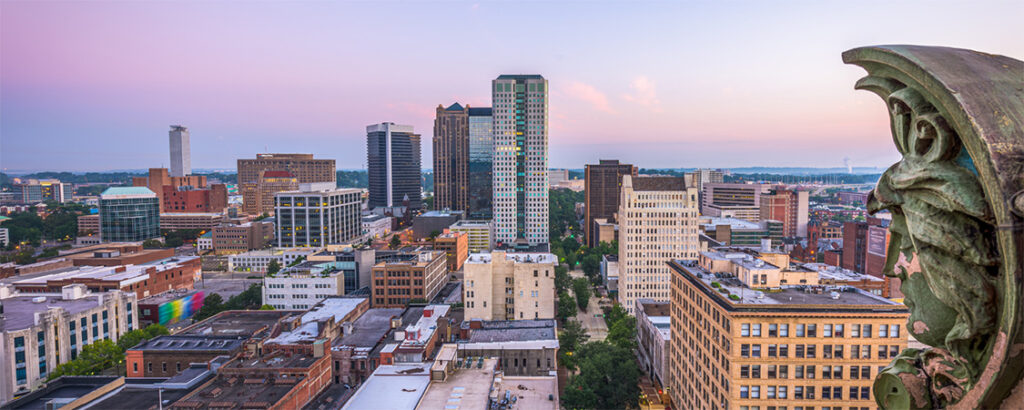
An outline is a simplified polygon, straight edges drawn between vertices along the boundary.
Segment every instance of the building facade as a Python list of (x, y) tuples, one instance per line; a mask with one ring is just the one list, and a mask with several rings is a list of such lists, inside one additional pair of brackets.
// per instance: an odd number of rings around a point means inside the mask
[(74, 193), (72, 184), (68, 183), (63, 183), (55, 179), (30, 179), (24, 180), (19, 179), (13, 184), (14, 192), (14, 197), (22, 203), (27, 204), (32, 204), (50, 201), (62, 203), (71, 201)]
[(469, 185), (469, 216), (474, 219), (489, 220), (493, 217), (493, 168), (494, 148), (493, 119), (491, 107), (468, 107), (469, 143), (468, 181)]
[(0, 322), (0, 403), (7, 402), (15, 395), (24, 394), (41, 386), (47, 380), (47, 375), (59, 365), (75, 359), (85, 346), (101, 340), (117, 341), (125, 332), (139, 328), (135, 293), (116, 290), (100, 293), (91, 293), (83, 283), (64, 286), (57, 292), (22, 294), (8, 285), (0, 285), (0, 304), (4, 317)]
[(392, 230), (393, 218), (386, 216), (373, 214), (362, 216), (361, 223), (363, 234), (368, 239), (378, 239), (387, 236)]
[(547, 244), (549, 232), (548, 223), (549, 204), (548, 199), (548, 81), (539, 75), (502, 75), (492, 81), (492, 97), (494, 144), (494, 175), (493, 179), (494, 223), (496, 241), (521, 247)]
[(229, 254), (245, 252), (253, 250), (262, 249), (268, 246), (274, 238), (275, 233), (274, 224), (269, 222), (254, 221), (245, 223), (240, 225), (220, 225), (213, 228), (210, 245), (217, 254)]
[(668, 386), (666, 375), (668, 364), (671, 330), (670, 303), (666, 301), (658, 302), (647, 299), (638, 299), (636, 303), (637, 333), (637, 352), (641, 364), (645, 371), (657, 385), (663, 388)]
[(769, 186), (761, 184), (724, 183), (705, 183), (701, 200), (701, 214), (706, 216), (721, 217), (733, 217), (759, 223), (761, 211), (761, 195), (768, 192)]
[(775, 189), (766, 194), (761, 194), (760, 215), (760, 220), (775, 220), (783, 222), (783, 236), (790, 238), (794, 237), (807, 238), (808, 234), (808, 191), (800, 191), (781, 189)]
[[(335, 159), (314, 159), (312, 154), (271, 154), (257, 154), (256, 159), (237, 159), (237, 178), (239, 192), (243, 194), (243, 211), (249, 214), (257, 214), (273, 211), (273, 192), (265, 193), (273, 187), (265, 187), (262, 196), (256, 193), (259, 184), (265, 178), (264, 171), (285, 171), (293, 177), (296, 184), (301, 183), (331, 182), (336, 183), (336, 172)], [(250, 204), (251, 200), (256, 202), (259, 198), (270, 198), (269, 206), (263, 204), (260, 212), (254, 212), (262, 205)], [(291, 190), (296, 188), (284, 188), (279, 191)]]
[(620, 301), (630, 314), (634, 314), (637, 299), (668, 300), (670, 272), (666, 263), (673, 259), (696, 260), (700, 245), (698, 240), (699, 230), (698, 194), (695, 187), (686, 184), (685, 179), (680, 177), (639, 177), (635, 179), (625, 174), (622, 179), (622, 189), (619, 212), (619, 293)]
[(553, 371), (557, 370), (557, 356), (559, 345), (556, 333), (556, 322), (552, 319), (530, 320), (471, 320), (467, 318), (461, 324), (457, 354), (459, 358), (480, 357), (491, 357), (498, 358), (500, 367), (506, 376), (548, 376)]
[(493, 240), (494, 236), (491, 222), (484, 220), (462, 220), (450, 225), (449, 229), (451, 232), (466, 233), (468, 236), (468, 253), (474, 253), (489, 252), (493, 247)]
[(464, 267), (463, 296), (466, 319), (497, 320), (550, 319), (555, 317), (555, 302), (554, 269), (557, 259), (552, 253), (508, 253), (501, 251), (494, 251), (490, 253), (471, 254)]
[(440, 105), (436, 108), (436, 115), (434, 123), (433, 152), (434, 194), (434, 209), (451, 209), (469, 211), (469, 123), (468, 107), (464, 107), (457, 102), (446, 108)]
[(306, 247), (298, 247), (296, 248), (278, 248), (258, 250), (228, 256), (228, 270), (234, 272), (250, 272), (265, 273), (271, 261), (275, 261), (282, 267), (292, 263), (299, 258), (304, 258), (319, 251), (321, 249)]
[(594, 233), (596, 229), (595, 224), (596, 219), (604, 219), (606, 223), (615, 221), (614, 215), (618, 212), (621, 193), (622, 175), (630, 175), (635, 179), (639, 173), (636, 166), (628, 164), (620, 164), (618, 160), (600, 160), (598, 164), (586, 164), (585, 169), (585, 202), (584, 231), (588, 246), (593, 247), (599, 245), (598, 236)]
[(189, 213), (193, 212), (200, 213), (221, 213), (227, 206), (227, 189), (225, 184), (210, 184), (205, 188), (201, 189), (193, 186), (177, 186), (165, 185), (161, 187), (162, 191), (161, 199), (162, 203), (161, 208), (162, 212)]
[(264, 278), (263, 304), (270, 305), (279, 310), (305, 310), (330, 297), (341, 296), (346, 293), (344, 272), (336, 267), (334, 262), (321, 262), (307, 261), (295, 266), (284, 269), (276, 274), (267, 274)]
[(188, 129), (180, 125), (171, 125), (169, 133), (170, 159), (170, 176), (175, 177), (180, 177), (192, 174), (191, 166), (190, 135)]
[(274, 196), (279, 192), (284, 192), (298, 190), (299, 186), (298, 177), (287, 171), (273, 171), (269, 170), (260, 172), (257, 183), (240, 186), (243, 198), (243, 212), (249, 215), (254, 215), (271, 214), (275, 212), (274, 205), (275, 207)]
[(165, 230), (181, 230), (185, 229), (202, 230), (209, 230), (222, 223), (223, 215), (219, 213), (182, 213), (175, 212), (171, 213), (160, 213), (160, 229)]
[(159, 199), (155, 193), (144, 187), (110, 187), (101, 194), (99, 205), (99, 213), (103, 240), (109, 242), (133, 242), (142, 241), (160, 236), (160, 226)]
[(821, 286), (779, 286), (769, 291), (758, 283), (702, 263), (691, 261), (672, 261), (671, 339), (668, 381), (673, 407), (684, 408), (843, 408), (875, 408), (871, 387), (880, 370), (908, 346), (905, 326), (909, 313), (904, 305), (852, 288), (832, 290)]
[(422, 251), (402, 260), (384, 261), (376, 264), (372, 270), (371, 300), (374, 308), (397, 308), (404, 307), (414, 300), (430, 301), (435, 297), (447, 281), (448, 274), (446, 254), (441, 251)]
[(367, 126), (367, 156), (369, 196), (368, 203), (369, 208), (388, 208), (402, 206), (407, 200), (409, 209), (418, 209), (422, 208), (421, 187), (421, 164), (420, 135), (415, 133), (412, 126), (387, 122)]
[(447, 258), (449, 271), (455, 272), (462, 269), (464, 263), (468, 256), (468, 234), (459, 232), (452, 232), (446, 229), (443, 233), (434, 239), (434, 249), (445, 252)]
[(330, 244), (340, 244), (356, 240), (362, 236), (361, 221), (361, 190), (351, 188), (343, 189), (335, 188), (334, 183), (318, 183), (314, 184), (301, 184), (299, 190), (275, 193), (275, 214), (277, 247), (321, 247)]

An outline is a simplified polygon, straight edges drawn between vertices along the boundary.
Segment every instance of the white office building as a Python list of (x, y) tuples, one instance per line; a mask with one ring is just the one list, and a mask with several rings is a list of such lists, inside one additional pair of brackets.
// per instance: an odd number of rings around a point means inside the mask
[(228, 270), (232, 272), (254, 272), (261, 273), (266, 272), (267, 268), (271, 261), (277, 261), (280, 267), (284, 267), (292, 263), (299, 258), (305, 258), (311, 254), (319, 252), (322, 248), (301, 247), (299, 248), (276, 248), (252, 251), (228, 256)]
[(506, 244), (515, 244), (518, 248), (548, 244), (549, 183), (548, 176), (548, 81), (539, 75), (502, 75), (492, 81), (492, 115), (494, 139), (493, 191), (494, 227), (496, 241)]
[(169, 133), (170, 155), (170, 164), (169, 175), (173, 177), (180, 177), (192, 174), (191, 173), (190, 133), (186, 127), (179, 125), (172, 125)]
[(344, 271), (337, 266), (338, 262), (323, 262), (305, 261), (296, 266), (287, 268), (276, 274), (264, 276), (263, 303), (274, 307), (279, 310), (306, 310), (329, 297), (345, 295), (344, 278)]
[(275, 193), (275, 210), (277, 247), (321, 247), (331, 244), (344, 244), (358, 239), (362, 236), (361, 199), (361, 190), (351, 188), (339, 189), (334, 182), (302, 183), (298, 190)]

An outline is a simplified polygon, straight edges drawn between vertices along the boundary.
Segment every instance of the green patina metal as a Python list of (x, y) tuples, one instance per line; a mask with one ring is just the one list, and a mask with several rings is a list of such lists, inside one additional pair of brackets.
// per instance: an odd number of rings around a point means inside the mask
[(1024, 62), (1001, 56), (954, 48), (910, 46), (876, 46), (853, 49), (842, 54), (844, 62), (865, 68), (869, 75), (857, 82), (856, 88), (872, 91), (884, 100), (890, 115), (893, 139), (903, 159), (885, 171), (868, 201), (868, 212), (891, 211), (893, 218), (885, 274), (902, 279), (901, 289), (911, 313), (907, 329), (930, 349), (905, 349), (877, 378), (874, 385), (876, 402), (884, 408), (983, 408), (1014, 407), (1004, 401), (1024, 375), (1024, 340), (1021, 303), (1024, 239)]

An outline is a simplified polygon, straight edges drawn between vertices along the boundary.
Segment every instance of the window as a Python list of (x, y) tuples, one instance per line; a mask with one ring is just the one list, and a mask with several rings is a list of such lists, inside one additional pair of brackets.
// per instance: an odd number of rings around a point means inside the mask
[(776, 390), (775, 386), (767, 386), (766, 391), (766, 398), (769, 399), (774, 399), (776, 394)]
[(803, 399), (804, 397), (804, 390), (803, 386), (795, 386), (794, 389), (794, 398), (797, 399)]
[(767, 357), (777, 357), (777, 345), (773, 344), (769, 344), (768, 346), (768, 350)]
[(750, 366), (748, 365), (742, 365), (740, 369), (740, 377), (743, 378), (749, 378), (750, 376)]
[[(865, 400), (869, 399), (870, 397), (870, 387), (868, 386), (863, 386), (865, 387), (861, 387), (860, 394), (860, 399)], [(852, 400), (852, 395), (851, 398)]]
[(890, 325), (889, 330), (889, 335), (887, 335), (891, 338), (897, 338), (899, 337), (899, 333), (900, 325)]
[(741, 386), (740, 389), (740, 398), (749, 398), (749, 387), (747, 386)]
[(797, 365), (795, 368), (795, 378), (799, 379), (803, 379), (804, 377), (804, 366), (802, 365)]
[(832, 337), (832, 325), (830, 324), (825, 324), (823, 327), (823, 337)]
[(779, 328), (779, 336), (782, 337), (788, 337), (789, 335), (789, 325), (787, 324), (781, 324)]
[(807, 345), (807, 352), (806, 357), (809, 358), (815, 358), (816, 356), (816, 345)]
[(778, 378), (777, 377), (777, 366), (775, 365), (769, 365), (767, 371), (767, 378), (772, 379)]
[(851, 337), (860, 337), (860, 325), (858, 324), (855, 324), (851, 325)]
[(751, 357), (761, 357), (761, 347), (760, 343), (755, 345), (751, 345)]
[(778, 325), (776, 324), (769, 324), (768, 331), (768, 337), (777, 337), (778, 335)]
[(831, 366), (822, 366), (822, 378), (825, 379), (831, 379), (832, 377), (832, 371)]
[(868, 324), (866, 324), (862, 326), (862, 330), (861, 337), (866, 338), (870, 338), (872, 335), (872, 325)]
[(796, 337), (805, 337), (805, 325), (799, 323), (796, 327)]
[(804, 358), (805, 356), (805, 345), (801, 344), (797, 344), (796, 346), (795, 344), (795, 357), (798, 358)]
[(783, 345), (779, 345), (779, 357), (783, 358), (787, 358), (788, 356), (788, 344), (781, 344)]
[(761, 335), (761, 324), (753, 324), (752, 327), (751, 332), (751, 336), (756, 337), (760, 337)]
[(840, 337), (840, 338), (844, 336), (844, 325), (840, 324), (836, 324), (838, 325), (835, 325), (834, 336), (836, 337)]
[(811, 324), (807, 325), (807, 337), (817, 337), (816, 326), (816, 324)]
[(878, 329), (878, 332), (877, 337), (882, 338), (884, 338), (888, 336), (888, 325), (880, 325)]
[(861, 378), (866, 379), (870, 379), (870, 366), (862, 366), (861, 369)]
[(806, 378), (810, 379), (814, 379), (816, 374), (816, 366), (812, 365), (808, 365), (807, 367), (806, 365)]
[(751, 386), (750, 389), (750, 398), (760, 398), (760, 386)]
[(744, 337), (749, 337), (750, 335), (750, 324), (748, 323), (745, 323), (741, 324), (741, 336)]
[(752, 365), (751, 370), (751, 378), (760, 378), (761, 376), (761, 369), (760, 365)]
[(750, 345), (748, 344), (741, 344), (741, 357), (746, 358), (750, 357), (750, 352), (749, 354), (750, 349)]

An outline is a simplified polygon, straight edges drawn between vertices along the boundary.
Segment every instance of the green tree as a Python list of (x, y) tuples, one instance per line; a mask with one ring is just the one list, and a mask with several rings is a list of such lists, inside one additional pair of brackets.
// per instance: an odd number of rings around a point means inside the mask
[(601, 257), (596, 254), (590, 254), (583, 258), (581, 263), (581, 267), (583, 271), (586, 275), (591, 277), (599, 275), (601, 262)]
[(148, 338), (152, 338), (163, 335), (169, 335), (170, 333), (166, 327), (162, 325), (158, 324), (151, 324), (144, 329), (145, 333)]
[(162, 248), (164, 247), (164, 243), (160, 242), (159, 240), (153, 239), (147, 239), (142, 244), (144, 249), (149, 249)]
[(255, 218), (254, 221), (258, 221), (269, 218), (271, 216), (266, 212), (264, 212), (264, 213)]
[(116, 344), (110, 340), (104, 339), (85, 346), (82, 349), (76, 359), (59, 365), (48, 376), (48, 380), (67, 375), (94, 375), (105, 369), (116, 366), (123, 362), (124, 358), (124, 351)]
[(589, 304), (589, 300), (591, 296), (590, 282), (584, 278), (576, 278), (573, 282), (573, 291), (576, 296), (576, 301), (580, 310), (585, 312)]
[(567, 368), (571, 370), (576, 370), (576, 356), (574, 352), (583, 344), (589, 340), (589, 336), (578, 321), (571, 319), (566, 320), (561, 332), (558, 336), (559, 342), (559, 362)]
[(555, 266), (555, 278), (554, 278), (556, 289), (556, 293), (560, 294), (566, 291), (571, 285), (572, 281), (565, 266), (561, 265)]
[(558, 307), (558, 316), (563, 322), (567, 319), (574, 316), (576, 312), (576, 307), (575, 300), (567, 292), (563, 292), (559, 294)]
[(631, 351), (605, 342), (590, 342), (577, 349), (577, 362), (580, 370), (579, 374), (571, 377), (562, 397), (563, 407), (570, 409), (613, 409), (636, 408), (640, 391), (638, 386), (640, 370)]
[(636, 318), (628, 315), (621, 319), (610, 324), (608, 330), (608, 334), (606, 340), (610, 343), (622, 348), (631, 350), (636, 347), (636, 337), (637, 333), (636, 324)]
[(267, 270), (266, 272), (268, 276), (271, 276), (277, 274), (281, 269), (282, 268), (280, 263), (275, 259), (269, 262), (267, 266)]
[(390, 240), (389, 245), (391, 249), (396, 249), (401, 245), (401, 241), (398, 237), (397, 235), (392, 235), (391, 239)]
[(274, 310), (276, 309), (272, 306), (268, 304), (264, 304), (258, 309), (261, 310)]

